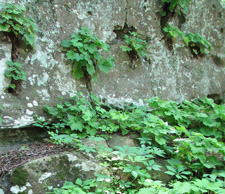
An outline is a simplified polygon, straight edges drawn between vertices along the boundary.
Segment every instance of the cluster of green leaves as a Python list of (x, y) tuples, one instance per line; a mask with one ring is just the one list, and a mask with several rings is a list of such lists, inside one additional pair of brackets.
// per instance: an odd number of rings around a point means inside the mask
[(196, 34), (190, 33), (186, 33), (186, 34), (180, 30), (181, 29), (175, 27), (171, 25), (168, 26), (170, 27), (165, 27), (164, 26), (163, 31), (167, 34), (168, 38), (172, 39), (176, 39), (178, 37), (182, 38), (182, 39), (187, 46), (189, 46), (189, 47), (195, 56), (199, 56), (204, 55), (208, 53), (208, 51), (210, 51), (212, 47), (210, 43), (200, 35), (197, 32)]
[(163, 182), (150, 180), (151, 181), (146, 181), (145, 186), (148, 188), (143, 188), (139, 190), (138, 194), (155, 193), (154, 194), (202, 194), (209, 194), (207, 193), (214, 194), (223, 194), (225, 191), (224, 186), (222, 181), (217, 181), (217, 180), (213, 182), (208, 180), (209, 179), (202, 178), (204, 179), (196, 179), (192, 181), (186, 182), (177, 181), (170, 184), (170, 188), (164, 186), (166, 185), (162, 183)]
[(134, 60), (138, 58), (143, 58), (143, 57), (147, 59), (148, 60), (150, 60), (150, 56), (148, 54), (148, 49), (150, 48), (147, 43), (146, 40), (144, 40), (140, 38), (138, 38), (138, 33), (136, 32), (129, 32), (129, 35), (125, 35), (124, 37), (127, 44), (128, 45), (122, 45), (121, 47), (124, 52), (128, 52), (129, 56), (132, 60)]
[[(43, 127), (51, 130), (50, 134), (53, 142), (69, 144), (82, 151), (88, 152), (97, 152), (100, 160), (100, 164), (109, 169), (110, 174), (101, 174), (97, 175), (96, 179), (88, 180), (90, 184), (90, 188), (84, 187), (77, 183), (71, 188), (81, 190), (85, 193), (97, 193), (101, 194), (107, 191), (110, 193), (116, 193), (120, 192), (125, 193), (185, 193), (189, 194), (198, 193), (225, 193), (224, 179), (225, 175), (225, 147), (224, 143), (225, 135), (225, 104), (219, 105), (214, 103), (212, 99), (204, 98), (190, 102), (185, 99), (182, 104), (172, 101), (167, 101), (161, 100), (157, 97), (147, 100), (148, 106), (135, 106), (124, 108), (117, 108), (101, 103), (97, 97), (92, 96), (92, 104), (81, 95), (76, 95), (71, 100), (58, 105), (55, 107), (45, 107), (45, 111), (51, 116), (51, 121), (40, 121), (36, 123), (36, 126)], [(106, 148), (91, 146), (83, 146), (80, 139), (89, 136), (102, 136), (116, 132), (119, 132), (125, 135), (129, 133), (137, 133), (140, 135), (138, 147), (116, 147), (116, 149)], [(162, 169), (157, 163), (157, 158), (161, 158), (167, 162), (165, 173), (171, 176), (171, 181), (167, 186), (163, 183), (152, 179), (150, 172)], [(66, 183), (63, 188), (59, 189), (55, 188), (54, 192), (66, 192), (68, 188), (73, 183)]]
[(50, 129), (56, 130), (56, 132), (63, 132), (68, 134), (77, 133), (79, 137), (83, 138), (89, 135), (93, 136), (97, 134), (97, 132), (103, 131), (102, 132), (106, 131), (110, 133), (118, 131), (118, 126), (111, 121), (110, 120), (110, 113), (101, 107), (101, 102), (96, 98), (92, 95), (92, 99), (95, 100), (95, 107), (93, 107), (91, 103), (86, 98), (81, 95), (83, 94), (78, 94), (69, 100), (71, 101), (67, 101), (62, 104), (58, 104), (56, 107), (52, 107), (48, 106), (44, 107), (44, 111), (49, 115), (50, 115), (53, 120), (49, 126), (48, 122), (40, 120), (35, 125), (39, 127), (44, 127)]
[(7, 61), (8, 67), (4, 74), (6, 77), (12, 80), (10, 86), (9, 84), (9, 88), (14, 89), (16, 88), (16, 85), (14, 81), (25, 81), (26, 79), (26, 74), (23, 70), (22, 68), (22, 64), (17, 62), (13, 63), (15, 62), (8, 61), (8, 63)]
[(114, 58), (111, 56), (106, 59), (103, 58), (100, 54), (99, 50), (109, 51), (110, 50), (110, 46), (92, 35), (91, 31), (85, 27), (82, 27), (78, 32), (78, 34), (74, 34), (71, 36), (71, 40), (64, 40), (62, 43), (63, 48), (65, 48), (66, 52), (67, 60), (70, 60), (73, 66), (73, 74), (76, 79), (80, 79), (80, 78), (84, 77), (84, 73), (87, 72), (91, 77), (96, 71), (97, 66), (101, 72), (102, 71), (107, 74), (110, 70), (110, 69), (114, 67)]
[[(152, 112), (155, 115), (166, 120), (168, 123), (168, 125), (175, 127), (176, 132), (175, 135), (170, 137), (176, 142), (177, 148), (180, 151), (173, 157), (181, 159), (185, 158), (186, 162), (188, 161), (192, 164), (197, 161), (199, 161), (199, 166), (209, 168), (214, 168), (221, 165), (223, 160), (223, 155), (225, 154), (224, 146), (225, 130), (225, 106), (215, 104), (212, 99), (204, 98), (191, 102), (186, 100), (181, 104), (171, 101), (163, 101), (157, 98), (154, 98), (149, 100), (150, 107), (155, 108)], [(222, 160), (218, 160), (221, 156)]]
[(155, 162), (155, 157), (159, 158), (165, 157), (165, 152), (157, 147), (153, 147), (149, 139), (139, 138), (140, 143), (140, 147), (117, 146), (114, 151), (101, 145), (96, 145), (99, 147), (94, 152), (98, 151), (98, 156), (101, 165), (105, 167), (108, 170), (106, 174), (95, 174), (96, 178), (90, 179), (83, 181), (79, 178), (74, 183), (70, 182), (65, 182), (61, 188), (54, 188), (52, 192), (47, 192), (53, 194), (75, 193), (92, 194), (114, 193), (133, 194), (144, 194), (148, 193), (161, 194), (174, 194), (176, 193), (183, 194), (221, 193), (225, 193), (225, 186), (224, 182), (225, 174), (225, 170), (214, 171), (210, 174), (206, 174), (200, 179), (196, 177), (193, 177), (193, 173), (191, 172), (191, 168), (186, 167), (178, 160), (172, 159), (167, 162), (171, 165), (165, 167), (169, 170), (165, 172), (176, 179), (167, 186), (159, 180), (153, 180), (151, 177), (152, 170), (156, 172), (161, 170), (161, 166)]
[[(166, 185), (160, 181), (155, 181), (150, 179), (146, 179), (144, 183), (144, 187), (138, 190), (139, 191), (128, 189), (128, 192), (123, 192), (123, 194), (205, 194), (203, 193), (208, 194), (208, 193), (213, 194), (222, 194), (224, 193), (224, 189), (222, 188), (223, 183), (219, 181), (212, 182), (207, 179), (202, 178), (204, 179), (197, 179), (193, 181), (187, 182), (183, 182), (179, 181), (170, 184), (170, 188), (166, 187)], [(105, 187), (106, 190), (101, 189), (97, 189), (93, 192), (92, 193), (93, 188), (95, 189), (98, 185), (100, 181), (100, 179), (89, 179), (85, 181), (82, 181), (82, 180), (78, 178), (75, 183), (75, 184), (71, 182), (65, 182), (62, 188), (54, 188), (54, 192), (49, 192), (47, 193), (56, 194), (101, 194), (106, 193), (103, 191), (109, 192), (113, 194), (117, 193), (121, 193), (120, 191), (118, 192), (115, 190), (108, 190)], [(129, 187), (129, 185), (124, 183), (122, 186), (125, 187)]]
[[(137, 181), (145, 181), (146, 178), (150, 178), (148, 171), (153, 170), (160, 171), (160, 166), (152, 159), (156, 156), (160, 156), (164, 157), (164, 152), (157, 148), (151, 146), (147, 147), (144, 144), (140, 147), (134, 147), (122, 146), (124, 147), (117, 146), (115, 150), (113, 150), (110, 148), (106, 148), (102, 145), (98, 145), (98, 157), (101, 165), (107, 168), (111, 172), (107, 174), (96, 174), (96, 179), (91, 179), (83, 181), (78, 178), (75, 183), (75, 185), (70, 182), (66, 182), (64, 186), (59, 189), (55, 188), (53, 194), (62, 193), (68, 191), (77, 191), (85, 193), (92, 193), (101, 194), (106, 192), (113, 193), (118, 192), (129, 193), (133, 193), (138, 190), (135, 189)], [(86, 152), (89, 149), (85, 149)], [(79, 150), (84, 150), (83, 148)], [(136, 164), (139, 163), (139, 165)]]
[(28, 45), (34, 46), (35, 36), (35, 32), (39, 30), (38, 29), (34, 22), (34, 20), (31, 16), (28, 18), (25, 17), (26, 8), (20, 5), (16, 4), (15, 4), (5, 3), (7, 4), (2, 4), (0, 5), (1, 9), (0, 16), (0, 31), (6, 32), (7, 33), (11, 33), (15, 36), (17, 40), (22, 40)]
[[(169, 11), (172, 13), (176, 12), (175, 11), (176, 9), (176, 11), (179, 15), (183, 14), (186, 15), (188, 11), (188, 7), (190, 2), (190, 0), (161, 0), (164, 4), (166, 3)], [(161, 13), (162, 16), (165, 16), (167, 13), (164, 9)]]

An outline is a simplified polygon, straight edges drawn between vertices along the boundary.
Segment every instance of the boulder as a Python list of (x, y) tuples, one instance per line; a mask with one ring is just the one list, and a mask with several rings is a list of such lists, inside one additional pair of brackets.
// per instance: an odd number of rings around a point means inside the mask
[[(75, 80), (72, 74), (72, 66), (65, 59), (65, 54), (62, 50), (61, 44), (63, 40), (67, 40), (84, 25), (93, 31), (93, 35), (110, 44), (111, 52), (105, 55), (115, 57), (115, 66), (110, 73), (96, 72), (97, 82), (92, 82), (92, 92), (109, 103), (119, 104), (130, 103), (143, 103), (142, 99), (158, 96), (163, 99), (168, 99), (180, 102), (185, 99), (189, 100), (214, 94), (220, 98), (224, 95), (225, 87), (224, 51), (225, 47), (224, 18), (224, 3), (220, 0), (213, 0), (191, 1), (188, 13), (185, 17), (185, 21), (179, 23), (179, 17), (170, 18), (171, 22), (179, 26), (185, 32), (199, 33), (212, 44), (213, 48), (206, 57), (194, 58), (187, 46), (179, 41), (174, 43), (172, 51), (167, 48), (162, 31), (162, 19), (160, 15), (163, 4), (157, 0), (142, 0), (138, 1), (132, 0), (128, 1), (124, 0), (101, 1), (57, 0), (52, 1), (40, 0), (19, 0), (13, 1), (24, 5), (27, 9), (26, 15), (33, 17), (39, 29), (33, 49), (21, 44), (19, 50), (19, 57), (17, 61), (23, 64), (23, 68), (27, 75), (27, 81), (22, 82), (22, 90), (17, 97), (6, 91), (10, 81), (4, 75), (6, 68), (6, 61), (10, 60), (11, 50), (11, 43), (1, 40), (0, 53), (0, 103), (5, 108), (1, 113), (3, 120), (0, 129), (12, 129), (30, 126), (34, 121), (34, 114), (43, 116), (42, 109), (44, 105), (52, 105), (59, 102), (58, 96), (67, 99), (76, 92), (82, 92), (88, 97), (88, 92), (84, 79)], [(151, 58), (150, 62), (140, 58), (132, 63), (128, 56), (120, 47), (125, 44), (123, 36), (130, 29), (136, 29), (151, 47), (148, 52)]]

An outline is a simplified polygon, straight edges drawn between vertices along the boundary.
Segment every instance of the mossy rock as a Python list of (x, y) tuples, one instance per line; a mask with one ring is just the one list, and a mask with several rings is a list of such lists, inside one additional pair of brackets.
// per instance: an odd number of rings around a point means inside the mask
[(10, 180), (11, 184), (21, 186), (27, 185), (26, 184), (28, 178), (28, 174), (26, 170), (21, 167), (17, 167), (13, 172), (12, 176)]

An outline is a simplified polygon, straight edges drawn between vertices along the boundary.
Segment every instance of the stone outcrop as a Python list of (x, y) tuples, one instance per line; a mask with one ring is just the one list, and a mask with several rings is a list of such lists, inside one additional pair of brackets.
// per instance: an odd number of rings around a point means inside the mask
[[(213, 48), (207, 56), (200, 58), (194, 58), (184, 43), (176, 42), (173, 46), (173, 50), (168, 50), (161, 28), (161, 19), (160, 12), (163, 4), (156, 0), (142, 0), (138, 1), (126, 0), (109, 1), (105, 0), (98, 1), (44, 0), (39, 1), (33, 0), (28, 1), (18, 0), (14, 2), (25, 5), (27, 9), (26, 14), (33, 17), (39, 29), (34, 48), (28, 48), (24, 45), (20, 46), (18, 62), (22, 63), (28, 79), (22, 83), (22, 90), (18, 96), (14, 96), (6, 91), (10, 81), (3, 76), (6, 69), (6, 61), (10, 59), (11, 45), (8, 41), (1, 41), (0, 53), (1, 59), (0, 64), (0, 103), (5, 107), (1, 114), (4, 119), (0, 129), (17, 128), (28, 126), (34, 122), (33, 114), (42, 114), (43, 105), (56, 103), (59, 96), (67, 98), (77, 92), (88, 93), (84, 80), (74, 80), (71, 71), (71, 65), (66, 62), (64, 54), (60, 45), (62, 40), (69, 39), (71, 35), (83, 26), (90, 28), (93, 34), (111, 45), (111, 53), (115, 58), (115, 68), (108, 74), (97, 72), (98, 82), (92, 82), (92, 92), (112, 103), (137, 102), (142, 103), (141, 99), (150, 98), (154, 96), (158, 96), (163, 99), (169, 99), (179, 101), (186, 99), (192, 99), (209, 95), (220, 98), (225, 94), (225, 57), (224, 6), (221, 0), (212, 0), (192, 1), (185, 21), (180, 28), (185, 32), (199, 33), (212, 44)], [(127, 54), (119, 48), (124, 42), (118, 32), (123, 33), (128, 27), (137, 29), (147, 41), (151, 48), (149, 52), (152, 61), (139, 60), (135, 62), (134, 68), (130, 68), (130, 61)], [(170, 19), (176, 26), (180, 22), (177, 16)], [(4, 3), (8, 1), (0, 0)]]
[[(208, 96), (216, 100), (225, 99), (225, 28), (225, 4), (220, 0), (195, 0), (191, 1), (188, 14), (181, 21), (180, 16), (169, 17), (169, 22), (178, 27), (185, 32), (199, 33), (212, 44), (212, 49), (207, 56), (197, 58), (192, 55), (189, 48), (182, 42), (174, 42), (172, 51), (166, 47), (165, 36), (162, 31), (162, 19), (160, 14), (163, 4), (158, 0), (87, 0), (83, 1), (75, 0), (11, 0), (23, 5), (27, 8), (27, 16), (31, 15), (40, 30), (37, 34), (34, 49), (21, 44), (19, 50), (19, 57), (17, 61), (23, 64), (23, 68), (27, 75), (27, 81), (22, 82), (22, 90), (16, 97), (7, 91), (10, 81), (3, 75), (7, 67), (6, 61), (10, 60), (11, 52), (11, 43), (3, 39), (4, 34), (0, 32), (0, 103), (4, 109), (0, 111), (3, 121), (0, 125), (0, 146), (10, 146), (6, 137), (19, 137), (18, 146), (23, 139), (31, 139), (28, 131), (19, 130), (19, 136), (15, 129), (27, 127), (33, 124), (35, 115), (43, 116), (43, 106), (56, 104), (59, 97), (70, 98), (76, 92), (83, 92), (87, 97), (89, 92), (84, 79), (75, 80), (72, 74), (72, 67), (66, 60), (61, 45), (62, 41), (69, 39), (72, 34), (77, 32), (83, 25), (92, 30), (94, 35), (108, 43), (111, 47), (110, 53), (104, 55), (113, 55), (115, 59), (115, 66), (108, 75), (97, 71), (97, 82), (92, 82), (92, 92), (110, 103), (118, 104), (131, 103), (143, 103), (142, 99), (158, 96), (163, 99), (168, 99), (180, 102), (185, 99), (191, 100), (200, 97)], [(90, 159), (77, 152), (43, 158), (37, 161), (33, 161), (18, 169), (18, 174), (23, 174), (27, 177), (22, 185), (12, 184), (11, 190), (17, 191), (22, 188), (21, 192), (34, 193), (44, 188), (39, 185), (34, 188), (30, 180), (39, 183), (59, 174), (52, 166), (44, 166), (51, 164), (51, 161), (57, 160), (56, 166), (60, 164), (61, 160), (63, 164), (80, 165), (79, 170), (86, 179), (85, 172), (90, 173), (82, 168), (81, 162), (74, 159), (80, 157), (85, 165)], [(130, 29), (136, 29), (150, 46), (149, 53), (151, 60), (138, 59), (132, 66), (127, 53), (123, 52), (120, 47), (125, 44), (123, 36)], [(92, 173), (100, 168), (92, 157), (89, 164), (94, 166)], [(118, 146), (118, 137), (115, 141), (110, 140), (109, 144)], [(35, 164), (43, 164), (42, 168), (35, 168)], [(58, 179), (48, 183), (55, 186)], [(6, 3), (10, 0), (0, 0), (0, 3)], [(135, 143), (128, 140), (130, 146)], [(31, 132), (35, 137), (38, 132)], [(24, 172), (24, 168), (31, 170)], [(0, 189), (0, 194), (4, 191)]]
[[(71, 65), (66, 62), (64, 54), (60, 45), (62, 40), (69, 39), (71, 35), (83, 26), (90, 28), (93, 34), (111, 45), (111, 55), (115, 57), (115, 68), (108, 74), (97, 72), (98, 82), (92, 83), (92, 92), (112, 103), (139, 102), (143, 99), (158, 96), (163, 99), (169, 99), (179, 101), (211, 95), (221, 99), (225, 91), (225, 57), (224, 6), (221, 0), (212, 0), (192, 1), (185, 21), (180, 28), (185, 32), (199, 33), (211, 43), (213, 48), (207, 56), (200, 58), (194, 58), (188, 48), (182, 43), (175, 43), (172, 50), (167, 49), (161, 27), (161, 19), (160, 12), (163, 4), (156, 0), (142, 0), (138, 1), (126, 0), (109, 1), (105, 0), (98, 1), (44, 0), (39, 1), (33, 0), (28, 1), (18, 0), (16, 2), (24, 5), (28, 8), (26, 14), (33, 17), (39, 29), (33, 49), (20, 45), (18, 62), (22, 63), (28, 79), (22, 83), (22, 90), (18, 97), (6, 92), (10, 81), (3, 76), (6, 69), (6, 61), (10, 59), (11, 43), (1, 40), (0, 54), (1, 58), (0, 65), (0, 103), (5, 107), (1, 114), (3, 118), (2, 129), (24, 127), (34, 123), (33, 114), (42, 114), (43, 105), (56, 103), (57, 97), (62, 96), (67, 98), (77, 92), (88, 93), (84, 80), (74, 80), (71, 71)], [(124, 42), (118, 32), (126, 31), (125, 27), (137, 29), (147, 41), (151, 48), (149, 52), (152, 61), (139, 60), (134, 63), (135, 68), (130, 68), (130, 61), (127, 54), (119, 48)], [(180, 22), (177, 16), (170, 19), (176, 26)], [(0, 0), (4, 3), (8, 1)]]

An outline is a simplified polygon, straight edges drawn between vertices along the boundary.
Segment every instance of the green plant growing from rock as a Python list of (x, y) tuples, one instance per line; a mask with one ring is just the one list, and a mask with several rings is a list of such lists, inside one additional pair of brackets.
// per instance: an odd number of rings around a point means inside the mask
[(206, 55), (212, 48), (211, 44), (205, 39), (200, 35), (197, 33), (198, 34), (190, 33), (186, 33), (186, 34), (179, 29), (171, 25), (168, 26), (170, 27), (164, 27), (163, 30), (166, 33), (167, 37), (168, 38), (173, 40), (173, 41), (177, 39), (177, 38), (181, 38), (184, 42), (190, 49), (192, 53), (195, 57), (202, 56)]
[[(30, 16), (29, 18), (25, 17), (26, 8), (25, 7), (18, 4), (5, 3), (7, 4), (2, 4), (0, 5), (1, 9), (0, 16), (0, 31), (4, 33), (4, 37), (3, 38), (11, 42), (12, 46), (11, 53), (11, 58), (12, 62), (13, 62), (15, 62), (19, 55), (19, 51), (18, 48), (23, 41), (26, 45), (30, 46), (34, 45), (35, 38), (35, 34), (38, 29), (34, 22), (34, 19)], [(12, 72), (12, 69), (13, 63), (8, 64), (10, 69), (8, 70), (7, 71), (5, 75), (7, 75), (12, 79), (11, 83), (9, 87), (9, 92), (15, 95), (18, 95), (18, 92), (20, 88), (21, 82), (21, 81), (25, 80), (25, 74), (22, 69), (18, 63), (14, 64), (15, 69)], [(13, 73), (14, 71), (14, 75), (9, 75), (10, 73), (9, 72)], [(20, 68), (18, 69), (16, 71), (16, 68)], [(21, 75), (17, 74), (21, 73)]]
[[(9, 86), (9, 92), (11, 92), (20, 85), (22, 81), (26, 81), (26, 74), (23, 70), (22, 68), (22, 64), (17, 62), (13, 63), (12, 61), (8, 61), (8, 63), (7, 61), (8, 67), (4, 74), (7, 78), (11, 79), (11, 82)], [(17, 88), (17, 92), (19, 92), (18, 90)]]
[(12, 44), (13, 49), (12, 56), (13, 59), (17, 58), (18, 54), (18, 52), (17, 48), (22, 40), (23, 41), (24, 41), (26, 45), (34, 46), (35, 36), (35, 32), (39, 30), (38, 29), (34, 22), (34, 20), (31, 16), (28, 18), (25, 17), (26, 8), (20, 5), (16, 4), (13, 4), (7, 3), (4, 5), (1, 4), (2, 11), (1, 9), (0, 18), (0, 31), (4, 32), (4, 35), (8, 38), (9, 38)]
[(161, 0), (164, 4), (164, 9), (161, 13), (162, 16), (166, 16), (168, 13), (168, 12), (172, 14), (175, 12), (180, 15), (182, 14), (186, 15), (188, 11), (188, 7), (190, 2), (190, 0)]
[(150, 47), (147, 43), (146, 40), (144, 40), (140, 38), (138, 38), (138, 33), (136, 32), (129, 32), (129, 35), (126, 34), (124, 37), (127, 45), (122, 45), (121, 47), (122, 51), (127, 52), (131, 60), (132, 65), (133, 63), (133, 61), (138, 59), (139, 58), (145, 58), (148, 62), (150, 59), (150, 57), (148, 53), (148, 49), (150, 49)]
[[(87, 28), (86, 27), (82, 27), (78, 32), (79, 33), (71, 35), (71, 40), (64, 40), (62, 43), (62, 47), (65, 49), (66, 53), (67, 60), (69, 60), (73, 66), (73, 74), (76, 79), (80, 79), (84, 77), (85, 77), (87, 82), (86, 85), (90, 84), (91, 79), (93, 78), (97, 68), (97, 66), (101, 72), (108, 73), (114, 66), (114, 58), (111, 56), (106, 59), (100, 54), (100, 50), (106, 51), (110, 51), (110, 46), (92, 35), (91, 31)], [(90, 86), (86, 88), (90, 88), (88, 89), (91, 90)]]

